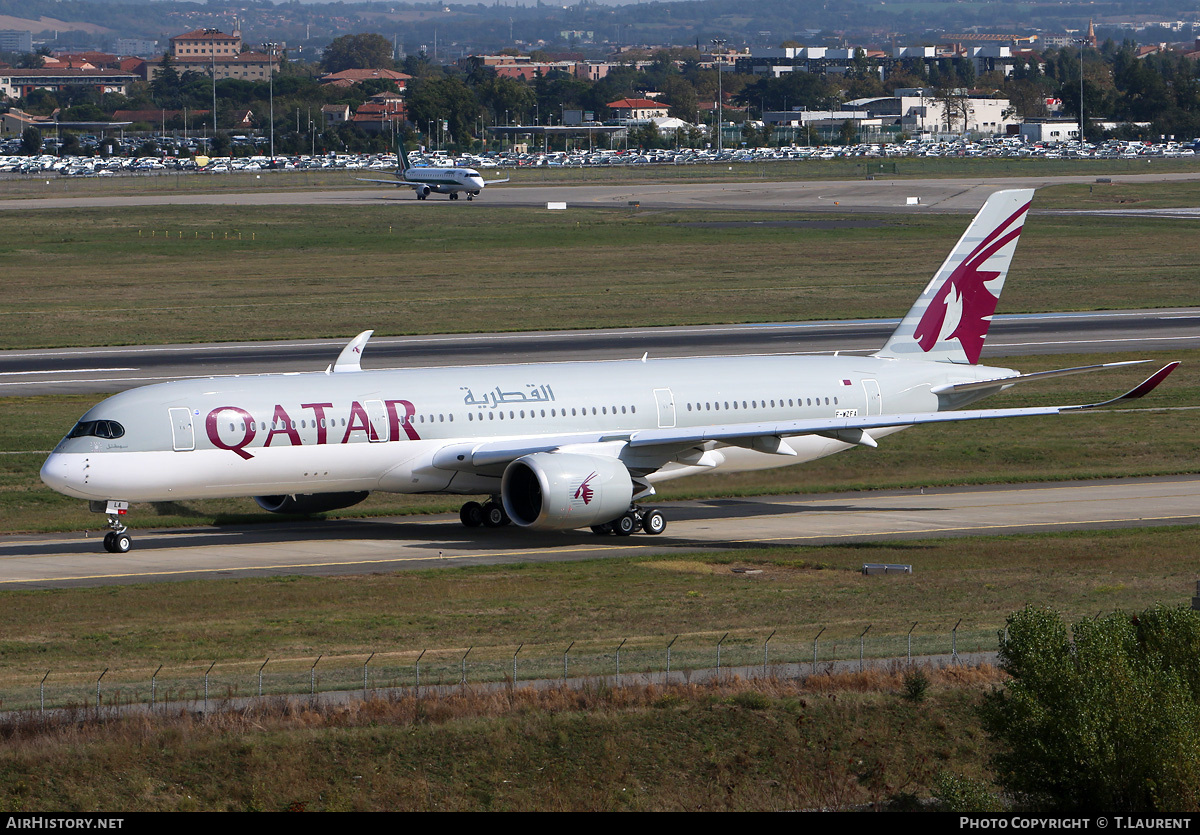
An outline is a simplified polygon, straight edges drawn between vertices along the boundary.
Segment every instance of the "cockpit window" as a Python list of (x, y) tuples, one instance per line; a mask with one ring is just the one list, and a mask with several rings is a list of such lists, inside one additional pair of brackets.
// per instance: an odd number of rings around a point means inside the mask
[(119, 422), (108, 420), (97, 420), (93, 421), (81, 421), (76, 425), (68, 436), (68, 438), (86, 437), (91, 436), (106, 439), (116, 439), (121, 437), (126, 433), (123, 427)]

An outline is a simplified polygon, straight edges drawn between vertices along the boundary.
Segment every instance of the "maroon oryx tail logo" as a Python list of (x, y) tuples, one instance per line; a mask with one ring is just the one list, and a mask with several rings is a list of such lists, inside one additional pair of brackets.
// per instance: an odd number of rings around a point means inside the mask
[(596, 477), (598, 473), (593, 471), (580, 485), (575, 492), (574, 499), (582, 499), (585, 505), (589, 504), (594, 495), (593, 489), (589, 486), (589, 482)]
[(1001, 270), (982, 269), (991, 257), (1018, 238), (1022, 230), (1021, 220), (1030, 205), (1026, 203), (986, 236), (953, 271), (931, 301), (914, 332), (914, 337), (924, 351), (929, 352), (942, 340), (958, 339), (970, 363), (977, 364), (1000, 291), (993, 292), (986, 284), (1004, 275)]

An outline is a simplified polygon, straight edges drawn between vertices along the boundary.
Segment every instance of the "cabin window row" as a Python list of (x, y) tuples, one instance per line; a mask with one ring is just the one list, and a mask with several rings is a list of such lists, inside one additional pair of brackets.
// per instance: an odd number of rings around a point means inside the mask
[[(546, 409), (536, 410), (511, 410), (506, 413), (509, 420), (543, 417), (567, 417), (569, 411), (565, 408), (559, 409), (551, 408), (548, 413)], [(590, 407), (590, 415), (620, 415), (636, 414), (636, 406), (631, 405), (618, 407), (612, 406)], [(589, 416), (589, 407), (576, 407), (570, 409), (569, 417)], [(486, 420), (506, 420), (506, 415), (505, 411), (488, 411)], [(476, 420), (481, 421), (485, 420), (484, 413), (468, 413), (468, 421)]]
[(808, 397), (783, 400), (782, 398), (778, 400), (722, 401), (687, 403), (687, 411), (698, 411), (743, 410), (765, 408), (773, 408), (785, 406), (789, 408), (818, 405), (833, 405), (839, 405), (839, 399), (835, 397)]

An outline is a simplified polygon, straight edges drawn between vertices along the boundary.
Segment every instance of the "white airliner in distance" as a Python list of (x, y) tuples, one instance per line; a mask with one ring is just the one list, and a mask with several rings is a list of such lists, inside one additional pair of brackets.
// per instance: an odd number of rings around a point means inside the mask
[(459, 193), (465, 193), (469, 202), (487, 186), (509, 182), (509, 178), (498, 180), (484, 180), (482, 176), (476, 169), (463, 167), (414, 167), (409, 164), (406, 151), (401, 144), (397, 149), (398, 168), (395, 173), (396, 180), (356, 178), (360, 181), (410, 187), (414, 190), (418, 199), (425, 199), (430, 193), (447, 194), (450, 200), (458, 199)]
[(132, 541), (121, 519), (130, 502), (252, 496), (266, 511), (303, 514), (338, 509), (360, 502), (372, 491), (490, 495), (485, 504), (469, 500), (460, 511), (463, 524), (561, 530), (590, 527), (598, 533), (661, 533), (666, 523), (661, 511), (641, 506), (659, 481), (715, 470), (748, 470), (798, 464), (859, 446), (874, 447), (883, 436), (919, 424), (1061, 414), (1141, 397), (1159, 384), (1178, 364), (1170, 363), (1129, 392), (1109, 401), (1083, 405), (971, 410), (961, 408), (1022, 382), (1130, 364), (1114, 363), (1027, 374), (977, 363), (1034, 191), (1030, 189), (993, 193), (883, 348), (871, 356), (742, 356), (380, 370), (361, 370), (360, 357), (372, 331), (357, 335), (324, 373), (222, 377), (151, 385), (114, 395), (88, 411), (46, 460), (40, 476), (52, 489), (91, 501), (93, 510), (108, 513), (107, 550), (125, 553)]

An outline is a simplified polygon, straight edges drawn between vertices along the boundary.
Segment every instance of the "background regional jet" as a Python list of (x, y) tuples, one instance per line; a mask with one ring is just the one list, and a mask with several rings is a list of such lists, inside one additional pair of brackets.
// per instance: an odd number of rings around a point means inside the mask
[(397, 149), (398, 168), (395, 173), (396, 180), (356, 178), (360, 181), (410, 187), (414, 190), (418, 199), (424, 199), (431, 193), (447, 194), (450, 200), (456, 200), (459, 194), (466, 192), (468, 202), (481, 193), (485, 186), (508, 182), (509, 178), (498, 180), (484, 180), (478, 171), (472, 168), (460, 167), (414, 167), (409, 165), (406, 151), (401, 144)]
[(661, 533), (666, 523), (661, 511), (641, 505), (659, 481), (715, 470), (749, 470), (801, 463), (859, 446), (874, 447), (883, 436), (919, 424), (1059, 414), (1141, 397), (1160, 383), (1178, 364), (1168, 364), (1132, 391), (1112, 400), (1087, 405), (971, 410), (961, 408), (1024, 381), (1092, 371), (1122, 363), (1027, 374), (977, 363), (1033, 194), (1032, 189), (993, 193), (883, 348), (872, 356), (763, 356), (666, 359), (362, 371), (359, 361), (371, 331), (358, 335), (324, 373), (230, 377), (157, 384), (117, 394), (89, 410), (49, 456), (40, 473), (48, 485), (109, 515), (105, 548), (124, 553), (132, 544), (121, 518), (131, 502), (253, 496), (266, 511), (303, 514), (351, 506), (374, 490), (491, 496), (462, 505), (461, 521), (468, 526), (508, 524), (553, 530), (590, 527), (598, 533)]

